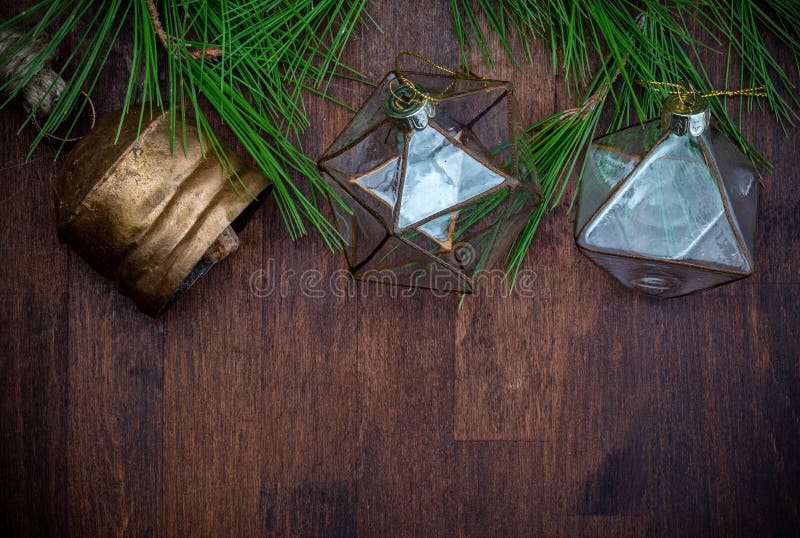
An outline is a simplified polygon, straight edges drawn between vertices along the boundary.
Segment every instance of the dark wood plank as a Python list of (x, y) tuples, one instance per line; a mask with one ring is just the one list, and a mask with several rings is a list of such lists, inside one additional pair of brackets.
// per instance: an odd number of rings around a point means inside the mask
[[(143, 536), (155, 534), (160, 527), (162, 490), (161, 467), (162, 458), (164, 325), (142, 315), (127, 298), (121, 296), (116, 286), (100, 276), (72, 251), (62, 247), (60, 255), (69, 262), (69, 348), (68, 437), (65, 449), (68, 457), (67, 482), (69, 533), (76, 536), (104, 535)], [(98, 81), (96, 107), (100, 115), (119, 110), (125, 95), (118, 90), (126, 85), (131, 47), (128, 37), (118, 42), (110, 52), (106, 69)]]
[(0, 528), (6, 536), (61, 536), (67, 531), (66, 488), (67, 457), (63, 450), (67, 436), (67, 354), (66, 341), (69, 323), (67, 295), (63, 292), (58, 294), (0, 294), (0, 373), (0, 481), (3, 485), (0, 491)]
[(70, 534), (83, 536), (106, 534), (139, 536), (153, 534), (158, 528), (161, 488), (162, 389), (163, 330), (160, 325), (144, 317), (107, 282), (71, 253), (72, 263), (69, 310), (74, 322), (69, 325), (69, 369), (68, 438), (66, 446), (68, 457), (67, 489)]
[[(161, 410), (164, 422), (162, 462), (163, 466), (163, 497), (158, 500), (164, 513), (163, 534), (170, 536), (255, 536), (261, 534), (258, 510), (261, 479), (259, 462), (263, 448), (263, 418), (265, 402), (261, 388), (260, 371), (272, 355), (261, 344), (264, 329), (259, 302), (246, 289), (246, 265), (260, 258), (259, 235), (245, 229), (241, 236), (240, 250), (217, 266), (192, 289), (165, 317), (165, 356), (170, 359), (164, 363), (164, 401)], [(199, 319), (190, 314), (200, 311), (205, 313)]]
[(19, 135), (15, 132), (26, 116), (13, 108), (0, 111), (0, 121), (5, 127), (0, 134), (0, 144), (3, 148), (0, 169), (3, 210), (0, 214), (0, 280), (3, 284), (0, 294), (0, 454), (0, 530), (6, 535), (29, 536), (61, 535), (67, 531), (66, 490), (67, 457), (64, 449), (67, 439), (69, 298), (68, 291), (68, 263), (55, 236), (55, 218), (51, 179), (58, 169), (53, 150), (45, 146), (26, 164), (27, 148), (35, 136), (29, 129)]
[[(362, 306), (353, 296), (359, 290), (344, 272), (344, 258), (330, 253), (318, 237), (312, 236), (299, 242), (261, 238), (262, 256), (260, 264), (250, 263), (249, 273), (259, 272), (259, 305), (263, 319), (258, 345), (264, 350), (265, 359), (260, 368), (260, 379), (265, 406), (262, 418), (263, 431), (260, 464), (262, 479), (259, 511), (264, 531), (276, 535), (352, 535), (356, 533), (357, 496), (356, 481), (360, 471), (360, 416), (363, 400), (359, 374)], [(304, 145), (311, 154), (320, 154), (333, 133), (319, 125), (306, 138)], [(283, 225), (275, 207), (271, 205), (265, 211), (264, 235), (272, 239), (282, 235)], [(347, 116), (320, 99), (312, 98), (308, 101), (311, 117)], [(335, 85), (338, 96), (346, 102), (357, 101), (360, 96), (354, 94), (356, 84)]]
[[(452, 404), (453, 352), (451, 344), (454, 335), (452, 323), (445, 323), (453, 314), (455, 299), (432, 301), (430, 296), (418, 295), (410, 299), (370, 298), (363, 304), (362, 339), (358, 350), (364, 399), (361, 438), (362, 462), (358, 484), (359, 507), (357, 514), (359, 531), (367, 535), (444, 535), (452, 530), (457, 519), (453, 493), (454, 477), (459, 471), (453, 465), (455, 447), (452, 442), (453, 412)], [(432, 317), (425, 323), (419, 323), (423, 310)]]

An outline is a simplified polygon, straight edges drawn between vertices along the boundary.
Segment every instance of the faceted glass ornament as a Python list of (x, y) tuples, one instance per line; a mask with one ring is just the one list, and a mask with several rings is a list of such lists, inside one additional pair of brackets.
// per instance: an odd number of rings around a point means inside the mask
[(758, 192), (756, 173), (752, 164), (723, 134), (709, 124), (708, 104), (701, 97), (689, 95), (682, 101), (675, 95), (666, 100), (662, 121), (655, 120), (598, 138), (590, 147), (581, 183), (575, 236), (581, 251), (628, 287), (659, 297), (675, 297), (726, 283), (752, 274)]
[(467, 293), (472, 292), (477, 271), (493, 267), (507, 251), (542, 198), (534, 168), (525, 157), (529, 153), (522, 123), (519, 119), (510, 83), (421, 73), (403, 73), (403, 82), (390, 72), (318, 162), (334, 194), (331, 204), (339, 231), (346, 242), (345, 254), (350, 269), (356, 278), (397, 285)]

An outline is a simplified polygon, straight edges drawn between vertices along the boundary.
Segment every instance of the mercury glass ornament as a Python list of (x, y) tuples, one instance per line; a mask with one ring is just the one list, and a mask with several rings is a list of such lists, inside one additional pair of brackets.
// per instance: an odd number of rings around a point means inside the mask
[(581, 184), (575, 236), (578, 247), (595, 263), (608, 271), (625, 285), (651, 295), (662, 297), (680, 296), (749, 276), (754, 270), (753, 258), (758, 194), (756, 173), (752, 164), (723, 134), (709, 124), (710, 114), (707, 102), (698, 95), (669, 96), (665, 103), (662, 118), (615, 132), (597, 139), (590, 148)]
[(508, 82), (419, 73), (403, 73), (402, 78), (393, 72), (388, 74), (348, 125), (318, 162), (335, 196), (331, 203), (339, 230), (346, 243), (345, 256), (354, 278), (404, 286), (472, 293), (478, 270), (492, 267), (508, 249), (541, 199), (541, 192), (533, 166), (526, 161), (526, 140), (513, 97), (513, 87)]

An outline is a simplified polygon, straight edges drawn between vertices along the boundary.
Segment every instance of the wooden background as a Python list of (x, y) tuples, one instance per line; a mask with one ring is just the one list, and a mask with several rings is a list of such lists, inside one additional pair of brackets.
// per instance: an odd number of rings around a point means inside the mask
[[(384, 535), (722, 536), (797, 535), (800, 522), (800, 384), (798, 380), (800, 275), (800, 196), (798, 186), (800, 128), (785, 137), (763, 112), (749, 115), (747, 133), (776, 165), (762, 190), (756, 276), (709, 292), (670, 301), (651, 300), (624, 289), (577, 252), (571, 237), (573, 215), (562, 206), (548, 215), (524, 267), (535, 272), (534, 297), (476, 297), (458, 311), (456, 298), (421, 292), (407, 298), (391, 297), (372, 286), (354, 285), (355, 297), (304, 297), (294, 272), (317, 268), (324, 276), (344, 268), (343, 257), (329, 253), (317, 237), (290, 243), (272, 200), (266, 203), (243, 234), (241, 251), (209, 273), (159, 321), (150, 320), (56, 239), (53, 183), (62, 163), (44, 146), (24, 163), (33, 130), (16, 131), (24, 116), (17, 105), (1, 112), (0, 305), (0, 523), (5, 536), (129, 536)], [(410, 48), (448, 65), (457, 65), (458, 54), (446, 1), (427, 7), (422, 22), (399, 2), (381, 2), (370, 10), (384, 31), (358, 31), (344, 59), (376, 81), (389, 71), (395, 52)], [(497, 77), (515, 82), (523, 113), (528, 122), (571, 105), (562, 80), (551, 75), (543, 42), (534, 63), (521, 71), (500, 59)], [(94, 100), (103, 114), (122, 105), (130, 52), (125, 39), (112, 53)], [(308, 102), (315, 125), (303, 138), (309, 155), (318, 156), (352, 114), (314, 98)], [(251, 294), (250, 275), (270, 268), (285, 281), (268, 297)], [(353, 83), (334, 86), (335, 96), (357, 106), (369, 91)], [(719, 74), (720, 60), (707, 55), (708, 68)], [(472, 54), (472, 66), (482, 72), (479, 55)], [(5, 19), (15, 8), (2, 6)]]

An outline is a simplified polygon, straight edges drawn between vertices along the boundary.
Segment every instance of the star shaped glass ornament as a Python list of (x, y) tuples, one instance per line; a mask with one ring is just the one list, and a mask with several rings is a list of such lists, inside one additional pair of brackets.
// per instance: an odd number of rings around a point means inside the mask
[(720, 132), (709, 124), (710, 113), (707, 101), (696, 93), (670, 96), (665, 102), (662, 119), (627, 128), (597, 139), (589, 150), (581, 184), (575, 235), (578, 247), (595, 263), (608, 271), (625, 285), (651, 295), (662, 297), (680, 296), (749, 276), (754, 270), (753, 258), (758, 194), (757, 175), (751, 162)]
[(333, 192), (331, 201), (338, 229), (346, 243), (345, 254), (350, 270), (356, 278), (403, 286), (471, 293), (481, 270), (494, 267), (515, 240), (530, 215), (543, 199), (534, 168), (528, 161), (527, 142), (513, 96), (513, 87), (507, 82), (425, 73), (390, 72), (318, 162)]

